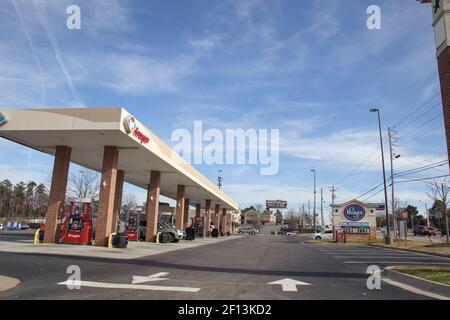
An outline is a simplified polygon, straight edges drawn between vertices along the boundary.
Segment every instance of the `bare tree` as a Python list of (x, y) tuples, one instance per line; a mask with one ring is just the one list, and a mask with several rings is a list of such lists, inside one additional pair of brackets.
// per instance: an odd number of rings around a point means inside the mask
[(449, 183), (445, 177), (444, 179), (440, 180), (435, 180), (429, 183), (430, 191), (427, 195), (434, 201), (441, 201), (443, 205), (443, 211), (442, 213), (445, 218), (446, 232), (446, 237), (447, 243), (450, 243), (449, 234), (449, 223), (447, 209), (449, 206), (449, 197), (450, 187)]
[(123, 197), (123, 205), (127, 207), (128, 208), (132, 209), (137, 206), (137, 200), (136, 196), (133, 192), (129, 191), (126, 191)]
[(92, 198), (96, 197), (99, 192), (99, 173), (88, 169), (84, 169), (78, 172), (71, 175), (69, 179), (69, 193), (70, 195), (79, 199)]
[(255, 204), (254, 207), (256, 210), (256, 211), (260, 213), (263, 212), (265, 207), (263, 205), (259, 204)]

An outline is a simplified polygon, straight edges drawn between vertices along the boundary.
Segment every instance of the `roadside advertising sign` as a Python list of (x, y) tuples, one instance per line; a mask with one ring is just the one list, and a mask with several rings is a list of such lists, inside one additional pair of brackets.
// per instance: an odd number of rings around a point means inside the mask
[(287, 207), (287, 201), (279, 200), (266, 200), (266, 205), (268, 209), (286, 209)]

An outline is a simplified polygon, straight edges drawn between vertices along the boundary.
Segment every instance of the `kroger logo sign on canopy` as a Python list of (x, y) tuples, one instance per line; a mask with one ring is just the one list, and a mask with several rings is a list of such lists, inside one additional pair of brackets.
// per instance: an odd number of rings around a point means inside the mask
[(358, 221), (364, 218), (365, 216), (365, 210), (362, 206), (355, 204), (347, 206), (344, 210), (344, 216), (349, 220), (354, 221)]
[(131, 133), (141, 141), (141, 143), (148, 143), (150, 138), (140, 131), (138, 127), (137, 122), (134, 116), (130, 115), (125, 119), (124, 123), (127, 133)]

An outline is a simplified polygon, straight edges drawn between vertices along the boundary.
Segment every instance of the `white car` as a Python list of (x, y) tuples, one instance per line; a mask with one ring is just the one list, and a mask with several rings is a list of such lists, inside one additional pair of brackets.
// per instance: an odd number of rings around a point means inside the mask
[(333, 238), (333, 230), (331, 229), (327, 230), (326, 230), (323, 232), (314, 233), (311, 237), (312, 239), (317, 240), (323, 240), (321, 239), (332, 240)]
[(298, 232), (296, 231), (292, 231), (294, 232), (287, 232), (286, 235), (289, 236), (293, 236), (298, 235)]
[(4, 228), (3, 224), (0, 224), (0, 230), (4, 230)]

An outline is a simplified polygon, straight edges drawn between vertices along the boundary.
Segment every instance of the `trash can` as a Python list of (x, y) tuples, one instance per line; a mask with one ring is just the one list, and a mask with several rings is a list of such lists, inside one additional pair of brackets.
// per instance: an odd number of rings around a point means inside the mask
[(124, 233), (118, 233), (118, 234), (114, 236), (113, 243), (113, 247), (118, 248), (127, 248), (128, 242), (128, 235)]
[(218, 238), (219, 236), (219, 230), (216, 228), (214, 228), (211, 233), (211, 236), (215, 238)]
[(188, 227), (190, 228), (186, 228), (186, 240), (191, 240), (189, 241), (195, 240), (195, 229), (192, 227)]
[(43, 229), (39, 229), (38, 238), (41, 243), (44, 239), (44, 231)]

